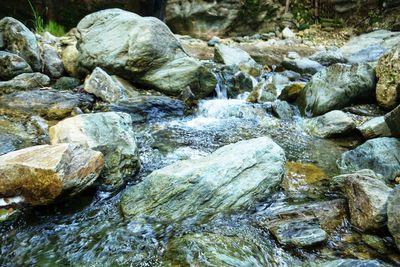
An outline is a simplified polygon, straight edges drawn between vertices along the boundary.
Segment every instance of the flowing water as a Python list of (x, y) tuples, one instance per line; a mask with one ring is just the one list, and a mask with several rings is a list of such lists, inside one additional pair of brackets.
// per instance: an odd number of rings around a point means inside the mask
[[(255, 226), (254, 218), (268, 206), (278, 203), (288, 205), (320, 199), (328, 199), (333, 196), (322, 186), (316, 194), (299, 193), (276, 193), (253, 209), (236, 214), (220, 215), (210, 221), (194, 225), (177, 222), (169, 225), (126, 220), (121, 215), (118, 204), (122, 192), (114, 194), (90, 190), (70, 200), (65, 200), (55, 205), (33, 209), (14, 223), (1, 227), (0, 266), (174, 266), (191, 264), (195, 266), (210, 265), (202, 254), (208, 250), (220, 260), (233, 266), (297, 266), (325, 259), (333, 259), (350, 256), (344, 249), (339, 248), (335, 239), (345, 231), (350, 231), (348, 225), (344, 224), (342, 230), (331, 238), (327, 245), (309, 250), (280, 247), (267, 232)], [(205, 156), (223, 145), (261, 136), (269, 136), (285, 150), (288, 161), (316, 164), (331, 177), (338, 173), (335, 162), (346, 148), (334, 141), (318, 139), (310, 136), (301, 127), (302, 120), (298, 115), (289, 121), (279, 120), (270, 115), (268, 105), (246, 103), (244, 100), (227, 99), (202, 100), (196, 113), (182, 118), (173, 118), (153, 121), (134, 125), (140, 148), (142, 171), (128, 186), (132, 186), (151, 171), (161, 168), (179, 160)], [(212, 244), (219, 244), (219, 249), (212, 249)], [(226, 95), (220, 87), (221, 99)]]

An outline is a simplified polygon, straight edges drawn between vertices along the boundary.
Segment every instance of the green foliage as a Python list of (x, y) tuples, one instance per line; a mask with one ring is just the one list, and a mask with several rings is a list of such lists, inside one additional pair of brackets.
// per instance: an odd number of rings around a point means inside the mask
[(382, 12), (379, 10), (373, 9), (375, 10), (370, 10), (368, 13), (369, 24), (372, 25), (376, 23), (381, 23), (384, 19)]
[(290, 9), (294, 17), (297, 22), (299, 29), (299, 30), (303, 30), (309, 28), (309, 25), (314, 24), (314, 9), (310, 8), (310, 7), (305, 5), (305, 1), (301, 1), (295, 0), (296, 1), (291, 1), (291, 5)]
[[(45, 23), (43, 18), (39, 12), (32, 4), (29, 0), (28, 1), (29, 5), (30, 5), (33, 17), (33, 25), (35, 32), (40, 34), (46, 32), (48, 32), (55, 36), (60, 36), (58, 37), (65, 35), (65, 30), (64, 26), (61, 25), (55, 22), (56, 21), (49, 20), (48, 23)], [(46, 14), (47, 12), (47, 7), (46, 9)]]

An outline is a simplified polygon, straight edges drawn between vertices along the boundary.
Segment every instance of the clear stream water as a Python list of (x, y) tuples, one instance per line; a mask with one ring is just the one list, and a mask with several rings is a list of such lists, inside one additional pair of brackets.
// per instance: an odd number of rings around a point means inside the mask
[[(236, 253), (232, 259), (225, 253), (225, 260), (233, 266), (297, 266), (301, 263), (308, 267), (313, 262), (326, 259), (366, 257), (380, 257), (391, 263), (386, 255), (377, 255), (360, 242), (360, 237), (350, 229), (346, 223), (332, 236), (326, 244), (307, 250), (295, 248), (283, 248), (265, 231), (254, 226), (252, 219), (266, 204), (277, 203), (288, 205), (320, 199), (328, 199), (332, 197), (323, 187), (318, 196), (301, 193), (290, 193), (279, 192), (268, 198), (265, 203), (259, 203), (256, 208), (236, 214), (218, 216), (211, 221), (200, 225), (173, 224), (167, 225), (137, 222), (123, 219), (118, 204), (122, 191), (116, 194), (101, 192), (91, 189), (70, 200), (65, 200), (55, 205), (33, 209), (12, 225), (3, 225), (1, 229), (0, 266), (187, 266), (195, 256), (201, 259), (203, 247), (187, 245), (186, 250), (178, 250), (173, 244), (179, 237), (189, 234), (207, 234), (209, 244), (223, 242), (217, 238), (219, 234), (231, 237), (233, 241), (222, 246)], [(341, 143), (312, 137), (302, 130), (300, 117), (296, 116), (293, 120), (285, 121), (277, 119), (270, 115), (266, 106), (259, 104), (249, 104), (241, 100), (213, 99), (200, 102), (197, 113), (181, 118), (171, 118), (134, 125), (139, 145), (142, 164), (142, 170), (127, 187), (132, 186), (148, 173), (180, 160), (205, 156), (223, 145), (261, 136), (269, 136), (284, 149), (288, 160), (315, 164), (323, 169), (331, 177), (338, 173), (335, 162), (346, 149)], [(208, 265), (205, 259), (200, 265)]]

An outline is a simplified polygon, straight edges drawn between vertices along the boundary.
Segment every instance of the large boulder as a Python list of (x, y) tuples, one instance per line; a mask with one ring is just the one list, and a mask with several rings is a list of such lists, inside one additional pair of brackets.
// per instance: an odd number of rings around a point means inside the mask
[(304, 123), (307, 131), (308, 131), (313, 135), (323, 138), (335, 137), (347, 134), (355, 129), (356, 125), (354, 120), (348, 115), (342, 111), (336, 110), (327, 113), (321, 116), (313, 118), (308, 120)]
[(24, 59), (17, 55), (4, 51), (0, 51), (0, 80), (9, 80), (20, 74), (25, 73), (31, 73), (32, 71), (31, 67), (29, 65)]
[(166, 25), (156, 18), (144, 17), (118, 9), (108, 9), (91, 14), (82, 19), (77, 27), (79, 32), (77, 45), (79, 52), (78, 60), (81, 67), (90, 72), (96, 67), (100, 67), (108, 73), (117, 75), (144, 86), (150, 87), (169, 95), (179, 95), (188, 85), (197, 97), (203, 97), (208, 95), (214, 90), (216, 83), (216, 77), (201, 62), (188, 56), (178, 41)]
[(395, 46), (400, 42), (400, 32), (393, 32), (385, 30), (379, 30), (372, 32), (354, 37), (348, 41), (345, 45), (340, 48), (340, 50), (347, 59), (349, 63), (357, 63), (374, 62), (378, 60), (385, 52), (391, 49)]
[(47, 76), (43, 74), (39, 73), (24, 73), (15, 77), (11, 80), (7, 81), (0, 81), (0, 95), (4, 93), (8, 93), (16, 91), (23, 91), (32, 89), (37, 88), (41, 88), (46, 86), (50, 84), (50, 78)]
[(6, 50), (16, 54), (23, 58), (30, 65), (34, 71), (40, 71), (41, 67), (40, 52), (35, 36), (27, 27), (17, 20), (13, 18), (9, 17), (5, 17), (0, 20), (0, 32), (3, 36), (4, 47)]
[(389, 197), (388, 202), (387, 212), (388, 220), (388, 227), (390, 232), (394, 238), (397, 246), (400, 251), (400, 186), (397, 186), (393, 191)]
[(351, 222), (354, 226), (363, 231), (380, 229), (386, 225), (387, 221), (387, 201), (392, 189), (387, 186), (383, 181), (358, 174), (356, 174), (347, 176), (344, 185), (344, 191), (348, 202), (350, 213)]
[(320, 115), (334, 109), (341, 109), (357, 101), (370, 100), (374, 99), (376, 82), (375, 81), (375, 72), (373, 67), (368, 64), (356, 64), (352, 65), (340, 64), (335, 64), (314, 75), (301, 93), (297, 100), (298, 105), (302, 114), (309, 116)]
[(385, 180), (392, 180), (400, 175), (400, 142), (397, 138), (382, 137), (380, 138), (372, 139), (359, 146), (353, 150), (348, 151), (342, 154), (341, 158), (338, 162), (338, 166), (342, 173), (349, 173), (364, 169), (370, 169), (383, 176)]
[(76, 108), (80, 108), (82, 111), (90, 108), (94, 105), (94, 100), (92, 96), (87, 94), (52, 90), (32, 90), (30, 91), (16, 92), (9, 94), (0, 95), (0, 105), (2, 109), (11, 112), (19, 111), (26, 114), (39, 115), (47, 119), (54, 120), (63, 119), (70, 116), (72, 111)]
[(103, 189), (110, 190), (118, 188), (127, 180), (133, 177), (140, 167), (140, 160), (138, 154), (138, 150), (130, 116), (124, 113), (107, 112), (107, 113), (84, 114), (63, 120), (49, 129), (50, 139), (52, 144), (67, 143), (80, 143), (94, 150), (102, 152), (105, 158), (105, 166), (101, 175), (100, 185)]
[[(381, 57), (378, 62), (376, 69), (376, 73), (378, 80), (376, 90), (376, 97), (379, 105), (384, 108), (388, 109), (392, 109), (396, 107), (400, 102), (400, 45), (398, 45), (388, 53)], [(400, 37), (398, 42), (400, 43)]]
[(80, 192), (92, 184), (98, 177), (104, 165), (103, 155), (99, 152), (94, 151), (77, 144), (63, 144), (53, 146), (45, 145), (32, 147), (16, 151), (0, 156), (0, 195), (8, 197), (14, 197), (19, 196), (23, 198), (25, 203), (32, 205), (40, 205), (47, 204), (53, 201), (58, 197), (64, 194), (72, 195)]
[(123, 214), (127, 217), (149, 216), (164, 221), (180, 221), (186, 218), (200, 219), (204, 216), (212, 216), (218, 213), (243, 209), (266, 197), (273, 189), (279, 185), (284, 174), (285, 155), (283, 150), (269, 138), (263, 137), (224, 146), (210, 155), (199, 159), (181, 161), (156, 171), (145, 177), (141, 183), (128, 189), (121, 198), (121, 206)]

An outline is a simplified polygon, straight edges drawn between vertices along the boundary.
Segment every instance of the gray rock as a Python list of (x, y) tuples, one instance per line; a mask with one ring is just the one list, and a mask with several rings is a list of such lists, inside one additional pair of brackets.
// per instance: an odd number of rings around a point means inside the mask
[(359, 63), (372, 62), (376, 61), (388, 50), (392, 48), (400, 42), (400, 33), (396, 32), (392, 32), (385, 30), (376, 31), (361, 35), (353, 38), (344, 45), (340, 50), (347, 59), (349, 63)]
[(32, 71), (31, 67), (29, 65), (24, 59), (19, 56), (18, 55), (3, 51), (0, 51), (0, 79), (3, 80), (9, 80), (20, 74), (25, 73), (31, 73)]
[(196, 220), (200, 219), (204, 216), (212, 216), (218, 213), (237, 210), (252, 206), (256, 202), (265, 197), (281, 182), (284, 172), (285, 155), (283, 150), (269, 138), (263, 137), (224, 146), (205, 158), (181, 161), (156, 171), (145, 177), (141, 183), (128, 189), (122, 196), (120, 205), (123, 213), (126, 217), (149, 216), (163, 221), (176, 222), (190, 217)]
[(296, 34), (290, 29), (291, 28), (285, 27), (282, 32), (282, 34), (283, 38), (288, 39), (292, 39), (296, 38)]
[(367, 64), (357, 64), (353, 65), (335, 64), (314, 75), (301, 93), (297, 100), (298, 105), (302, 114), (309, 116), (317, 115), (321, 115), (331, 110), (343, 108), (355, 102), (365, 100), (374, 100), (376, 80), (374, 68)]
[(138, 96), (136, 97), (115, 103), (114, 103), (109, 106), (109, 111), (124, 112), (130, 114), (133, 122), (135, 123), (171, 117), (180, 117), (184, 115), (185, 107), (184, 103), (182, 101), (174, 99), (164, 96)]
[(21, 197), (24, 203), (32, 205), (42, 205), (50, 203), (58, 197), (62, 195), (73, 195), (82, 191), (91, 185), (98, 177), (104, 165), (103, 156), (100, 152), (94, 151), (77, 144), (61, 144), (53, 146), (45, 145), (32, 147), (16, 151), (0, 156), (0, 195), (7, 197)]
[(75, 78), (69, 77), (60, 77), (53, 86), (54, 89), (59, 90), (71, 90), (77, 87), (81, 84), (80, 80)]
[(387, 214), (388, 218), (388, 228), (396, 243), (398, 249), (400, 250), (400, 185), (397, 185), (389, 197), (388, 202)]
[(41, 88), (49, 85), (50, 83), (50, 78), (47, 76), (43, 74), (39, 73), (23, 73), (13, 78), (12, 80), (0, 82), (0, 95), (4, 93), (8, 93), (16, 91), (23, 91), (32, 89), (37, 88)]
[(258, 64), (254, 61), (249, 54), (241, 49), (227, 46), (223, 44), (217, 44), (215, 47), (215, 51), (214, 58), (215, 62), (224, 64), (228, 66), (234, 65), (239, 66), (240, 70), (250, 75), (255, 76), (259, 76), (262, 70), (262, 66)]
[(57, 51), (53, 46), (46, 44), (44, 44), (42, 48), (42, 52), (43, 68), (45, 74), (52, 78), (59, 78), (63, 75), (64, 71), (64, 66), (62, 61)]
[(284, 120), (290, 120), (293, 118), (294, 114), (294, 113), (291, 107), (286, 101), (276, 100), (275, 100), (272, 105), (272, 110), (274, 115), (278, 118)]
[(92, 107), (94, 100), (92, 96), (86, 94), (78, 93), (65, 92), (54, 90), (31, 90), (33, 91), (17, 92), (9, 94), (0, 95), (0, 105), (2, 109), (11, 112), (16, 111), (33, 115), (39, 115), (47, 119), (56, 120), (65, 118), (71, 115), (71, 113), (76, 106), (84, 110)]
[(361, 133), (365, 139), (370, 139), (380, 137), (390, 137), (391, 135), (391, 131), (386, 122), (384, 116), (379, 116), (381, 117), (376, 117), (367, 121), (361, 125), (356, 128), (361, 132)]
[(295, 81), (300, 79), (301, 77), (302, 76), (298, 73), (294, 71), (288, 70), (286, 70), (280, 73), (280, 74), (286, 77), (291, 81)]
[(388, 265), (380, 262), (381, 261), (375, 260), (365, 260), (347, 259), (341, 259), (320, 265), (320, 267), (388, 267)]
[(251, 92), (253, 89), (253, 81), (250, 75), (246, 74), (239, 70), (238, 66), (234, 65), (229, 66), (223, 66), (217, 73), (218, 86), (220, 87), (220, 91), (226, 91), (229, 98), (236, 98), (240, 94), (244, 92)]
[(79, 50), (78, 62), (80, 66), (90, 71), (99, 66), (108, 73), (117, 75), (138, 84), (155, 89), (165, 94), (178, 96), (188, 85), (196, 97), (200, 98), (208, 95), (213, 92), (216, 84), (216, 77), (201, 62), (187, 55), (180, 43), (164, 23), (154, 17), (142, 17), (135, 14), (118, 9), (108, 9), (91, 14), (82, 19), (77, 27), (79, 32), (77, 46)]
[(133, 131), (131, 118), (128, 114), (122, 113), (109, 112), (107, 113), (83, 114), (61, 121), (49, 129), (50, 139), (52, 144), (69, 143), (77, 143), (82, 144), (92, 149), (103, 153), (105, 161), (105, 166), (101, 174), (101, 179), (98, 181), (102, 189), (111, 190), (117, 189), (136, 174), (140, 168), (140, 162), (135, 135)]
[(301, 220), (297, 219), (295, 220), (279, 222), (275, 224), (272, 224), (269, 228), (273, 235), (277, 238), (278, 242), (284, 245), (292, 245), (296, 247), (305, 247), (315, 245), (323, 242), (327, 240), (327, 234), (320, 226), (317, 220), (313, 219), (303, 219)]
[(382, 180), (383, 180), (382, 176), (378, 175), (373, 171), (368, 169), (363, 169), (353, 173), (343, 174), (335, 176), (330, 180), (330, 184), (331, 188), (335, 191), (339, 190), (343, 192), (344, 194), (345, 183), (348, 178), (357, 176), (358, 175), (365, 177), (369, 177), (373, 179)]
[(400, 142), (397, 138), (382, 137), (380, 138), (372, 139), (359, 146), (353, 150), (348, 151), (342, 154), (341, 158), (338, 162), (338, 166), (342, 173), (349, 173), (364, 169), (370, 169), (379, 174), (387, 181), (393, 180), (400, 175)]
[(323, 138), (327, 138), (341, 136), (345, 135), (354, 130), (356, 126), (354, 120), (350, 116), (343, 112), (338, 110), (334, 110), (327, 113), (321, 116), (306, 120), (304, 124), (307, 131), (311, 134), (315, 136)]
[(387, 114), (385, 116), (385, 121), (387, 125), (390, 130), (392, 136), (400, 138), (400, 104), (399, 106)]
[(363, 231), (374, 230), (378, 230), (385, 226), (387, 222), (387, 201), (392, 189), (385, 185), (385, 183), (380, 180), (369, 177), (355, 174), (357, 175), (349, 175), (346, 179), (344, 185), (344, 191), (348, 202), (350, 213), (351, 223), (356, 227)]
[(34, 71), (40, 71), (41, 67), (40, 52), (35, 36), (27, 27), (17, 20), (13, 18), (9, 17), (5, 17), (0, 20), (0, 30), (3, 34), (4, 48), (6, 50), (16, 54), (21, 57), (31, 66)]
[(299, 73), (305, 75), (305, 74), (312, 75), (323, 69), (323, 66), (319, 63), (315, 61), (305, 58), (291, 59), (287, 58), (282, 62), (282, 66), (286, 68), (287, 70), (291, 70)]
[(331, 48), (329, 49), (317, 52), (311, 56), (310, 55), (309, 59), (317, 62), (324, 66), (329, 66), (338, 63), (347, 63), (347, 59), (345, 58), (340, 50), (336, 48)]
[(106, 102), (111, 103), (121, 100), (125, 100), (128, 96), (126, 92), (125, 93), (125, 88), (120, 85), (120, 84), (115, 82), (107, 73), (97, 66), (93, 71), (91, 75), (85, 80), (84, 86), (84, 90), (89, 93), (93, 94), (97, 97)]

